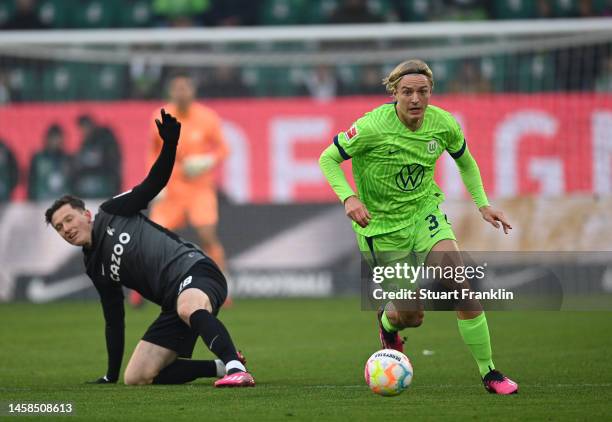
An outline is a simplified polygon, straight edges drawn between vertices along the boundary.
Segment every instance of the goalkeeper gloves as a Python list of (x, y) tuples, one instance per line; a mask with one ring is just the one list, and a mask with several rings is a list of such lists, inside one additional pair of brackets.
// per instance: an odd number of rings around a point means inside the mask
[(212, 168), (216, 164), (216, 159), (213, 155), (209, 154), (203, 154), (199, 155), (192, 155), (183, 160), (183, 170), (186, 176), (190, 178), (193, 178), (198, 176), (202, 173)]

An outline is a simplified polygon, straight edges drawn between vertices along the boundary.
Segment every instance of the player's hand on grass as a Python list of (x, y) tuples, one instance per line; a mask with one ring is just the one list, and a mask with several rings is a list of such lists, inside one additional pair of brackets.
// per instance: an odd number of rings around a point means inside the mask
[(155, 119), (159, 134), (163, 141), (172, 145), (177, 145), (179, 140), (181, 125), (177, 120), (177, 119), (168, 113), (167, 114), (163, 108), (161, 110), (161, 122), (159, 119)]
[(116, 380), (114, 380), (114, 381), (110, 379), (105, 375), (105, 376), (98, 378), (97, 380), (85, 382), (88, 384), (114, 384), (118, 381)]
[(371, 217), (367, 209), (363, 203), (355, 196), (351, 196), (344, 201), (345, 208), (345, 212), (347, 216), (358, 224), (362, 227), (366, 227), (371, 219)]
[(500, 228), (500, 222), (505, 234), (507, 234), (512, 227), (505, 216), (503, 212), (494, 208), (490, 206), (484, 206), (479, 209), (482, 215), (483, 219), (488, 222), (496, 228)]

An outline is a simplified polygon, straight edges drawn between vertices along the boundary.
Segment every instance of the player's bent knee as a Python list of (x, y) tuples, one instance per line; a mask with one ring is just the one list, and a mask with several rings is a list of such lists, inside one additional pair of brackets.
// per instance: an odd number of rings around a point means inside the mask
[(191, 316), (197, 309), (191, 306), (187, 305), (183, 305), (183, 306), (178, 307), (177, 312), (182, 321), (186, 323), (187, 325), (191, 325), (189, 321)]
[(417, 317), (412, 321), (412, 325), (409, 327), (417, 328), (415, 327), (419, 327), (423, 324), (424, 318), (424, 316), (419, 316), (421, 317)]
[(141, 385), (145, 385), (144, 380), (142, 380), (139, 378), (134, 378), (124, 377), (124, 384), (128, 386), (134, 386)]
[(424, 311), (403, 311), (405, 312), (399, 311), (401, 312), (397, 312), (398, 321), (398, 325), (402, 328), (415, 328), (421, 326), (423, 322), (424, 318)]
[(177, 303), (177, 313), (184, 322), (189, 325), (191, 315), (198, 310), (203, 309), (212, 312), (212, 306), (209, 298), (203, 291), (196, 289), (187, 289), (180, 294)]
[(147, 385), (152, 384), (155, 375), (149, 374), (138, 373), (134, 373), (126, 371), (124, 375), (124, 384), (132, 386), (143, 385)]

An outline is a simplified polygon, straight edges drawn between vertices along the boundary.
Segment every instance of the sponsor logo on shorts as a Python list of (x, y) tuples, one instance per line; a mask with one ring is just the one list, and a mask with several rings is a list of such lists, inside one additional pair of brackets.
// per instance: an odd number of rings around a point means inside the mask
[(192, 276), (189, 276), (181, 282), (179, 286), (178, 293), (180, 294), (184, 288), (188, 286), (192, 281)]

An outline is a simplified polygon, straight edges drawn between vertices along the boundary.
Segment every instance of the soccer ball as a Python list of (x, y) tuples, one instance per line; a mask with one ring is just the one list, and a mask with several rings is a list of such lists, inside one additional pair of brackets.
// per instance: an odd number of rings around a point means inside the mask
[(367, 360), (364, 373), (366, 382), (370, 389), (375, 393), (384, 396), (394, 396), (399, 394), (409, 386), (412, 380), (413, 374), (413, 369), (409, 359), (403, 353), (390, 349), (383, 349), (376, 352)]

